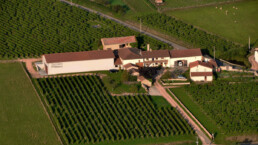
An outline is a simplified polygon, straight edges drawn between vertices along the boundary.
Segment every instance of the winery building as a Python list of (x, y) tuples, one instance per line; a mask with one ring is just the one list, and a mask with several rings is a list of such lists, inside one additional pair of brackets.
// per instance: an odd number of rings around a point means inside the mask
[(69, 73), (85, 72), (90, 71), (97, 71), (114, 69), (115, 68), (114, 63), (114, 59), (115, 57), (112, 50), (97, 50), (95, 51), (74, 52), (63, 53), (47, 54), (46, 54), (42, 56), (42, 61), (44, 69), (48, 75), (60, 74)]

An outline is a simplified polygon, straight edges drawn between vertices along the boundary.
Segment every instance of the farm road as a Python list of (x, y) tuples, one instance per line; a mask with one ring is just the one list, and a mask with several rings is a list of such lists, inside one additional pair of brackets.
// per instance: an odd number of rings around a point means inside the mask
[[(182, 116), (186, 119), (189, 124), (190, 124), (197, 134), (203, 145), (207, 145), (211, 144), (211, 141), (204, 133), (200, 128), (194, 121), (184, 110), (168, 93), (166, 91), (159, 83), (158, 81), (154, 83), (155, 87), (159, 90), (161, 94), (171, 105), (172, 106), (177, 109)], [(191, 117), (195, 118), (194, 116)], [(200, 125), (202, 126), (201, 123)]]
[(75, 6), (77, 7), (93, 13), (95, 13), (105, 18), (112, 20), (129, 28), (142, 33), (149, 36), (166, 43), (171, 45), (172, 46), (177, 49), (189, 49), (185, 47), (177, 44), (173, 42), (167, 40), (158, 36), (148, 32), (140, 31), (140, 29), (136, 27), (122, 21), (110, 16), (105, 14), (91, 9), (81, 5), (73, 3), (67, 0), (60, 0), (60, 1), (70, 5)]

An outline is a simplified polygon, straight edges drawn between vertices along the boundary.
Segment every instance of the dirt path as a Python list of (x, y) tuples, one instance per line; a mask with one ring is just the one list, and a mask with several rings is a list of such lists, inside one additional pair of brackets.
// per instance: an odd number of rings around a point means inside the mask
[[(192, 118), (196, 118), (192, 115), (191, 118), (184, 110), (166, 91), (157, 81), (155, 84), (154, 84), (156, 88), (160, 91), (161, 94), (173, 107), (177, 109), (182, 116), (183, 116), (196, 132), (198, 136), (202, 142), (203, 145), (207, 145), (211, 143), (211, 141), (200, 128), (193, 120)], [(207, 131), (200, 123), (197, 123), (201, 126)], [(205, 132), (211, 137), (210, 133), (208, 132), (209, 133)]]
[(42, 76), (34, 69), (33, 64), (34, 62), (41, 61), (42, 58), (31, 58), (27, 59), (18, 59), (18, 61), (23, 62), (26, 64), (27, 71), (30, 73), (31, 77), (36, 78), (42, 78)]

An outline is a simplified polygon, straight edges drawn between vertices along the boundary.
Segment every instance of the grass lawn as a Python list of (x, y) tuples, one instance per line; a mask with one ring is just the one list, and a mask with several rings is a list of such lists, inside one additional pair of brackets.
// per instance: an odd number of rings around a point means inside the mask
[(186, 22), (194, 25), (208, 31), (221, 36), (227, 39), (246, 45), (248, 44), (248, 37), (251, 36), (251, 43), (255, 43), (255, 46), (258, 46), (258, 35), (257, 33), (258, 29), (257, 25), (258, 21), (258, 8), (257, 10), (258, 1), (242, 1), (244, 2), (239, 2), (231, 4), (222, 5), (205, 7), (200, 8), (196, 8), (184, 10), (180, 10), (167, 12), (167, 14), (173, 16)]
[(122, 6), (126, 4), (122, 1), (124, 0), (109, 0), (111, 1), (111, 5), (122, 5)]
[(10, 63), (6, 64), (0, 64), (0, 127), (0, 145), (39, 145), (43, 144), (56, 145), (60, 144), (47, 116), (46, 115), (35, 92), (34, 91), (20, 64), (16, 63)]
[(141, 87), (141, 83), (136, 81), (138, 79), (134, 76), (133, 76), (128, 77), (134, 80), (128, 80), (128, 83), (122, 81), (121, 78), (122, 80), (123, 71), (120, 71), (116, 73), (104, 72), (107, 76), (102, 78), (102, 80), (104, 84), (107, 88), (109, 92), (117, 94), (126, 93), (145, 93), (146, 91)]
[[(229, 1), (234, 1), (232, 0), (164, 0), (164, 5), (162, 5), (158, 6), (162, 9), (166, 10), (167, 9), (175, 8), (188, 7), (196, 6), (201, 5), (210, 4), (222, 2)], [(153, 1), (155, 0), (151, 0)]]

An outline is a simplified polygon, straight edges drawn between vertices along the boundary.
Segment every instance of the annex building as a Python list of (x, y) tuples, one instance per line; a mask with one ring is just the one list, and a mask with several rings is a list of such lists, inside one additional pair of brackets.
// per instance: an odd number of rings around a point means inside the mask
[(208, 61), (204, 62), (205, 60), (202, 54), (200, 49), (173, 50), (152, 50), (147, 44), (147, 52), (140, 49), (131, 47), (130, 43), (135, 43), (136, 41), (135, 36), (128, 36), (126, 37), (105, 38), (101, 39), (103, 46), (103, 50), (99, 50), (78, 52), (59, 53), (51, 54), (44, 54), (42, 57), (43, 68), (48, 75), (82, 72), (107, 70), (120, 69), (130, 70), (133, 69), (133, 73), (137, 73), (137, 68), (142, 67), (155, 67), (159, 66), (168, 67), (176, 67), (181, 66), (190, 67), (190, 76), (193, 81), (212, 81), (213, 77), (213, 70), (214, 66)]

